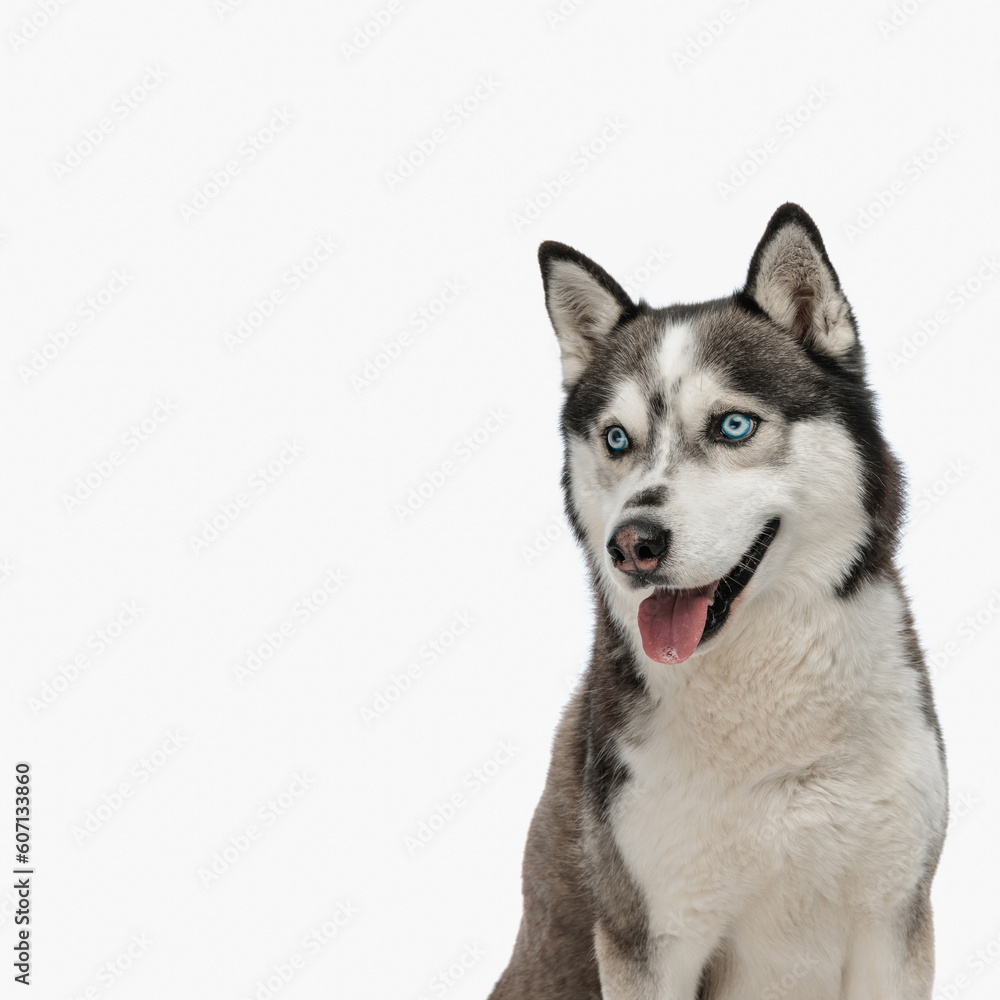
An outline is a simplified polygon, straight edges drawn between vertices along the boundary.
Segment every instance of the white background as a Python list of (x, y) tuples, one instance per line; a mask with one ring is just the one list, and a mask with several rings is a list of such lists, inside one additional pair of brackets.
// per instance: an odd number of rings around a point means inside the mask
[[(910, 471), (911, 515), (901, 560), (925, 648), (936, 656), (935, 689), (950, 760), (953, 820), (935, 887), (939, 998), (992, 999), (1000, 986), (996, 778), (1000, 577), (996, 562), (997, 266), (998, 261), (996, 7), (985, 2), (795, 4), (793, 0), (657, 3), (553, 0), (476, 4), (447, 0), (268, 2), (11, 1), (2, 9), (0, 71), (3, 118), (0, 278), (4, 316), (0, 515), (4, 815), (13, 815), (13, 763), (32, 762), (34, 997), (483, 998), (507, 961), (520, 913), (519, 862), (558, 715), (589, 652), (590, 602), (582, 562), (561, 520), (558, 361), (535, 262), (536, 243), (548, 237), (577, 246), (654, 304), (719, 296), (738, 286), (770, 214), (784, 200), (798, 201), (815, 217), (859, 320), (888, 436)], [(4, 995), (12, 994), (12, 889), (1, 888)], [(421, 483), (427, 496), (416, 512), (398, 513)], [(282, 296), (267, 318), (254, 309), (275, 290)], [(219, 537), (196, 545), (214, 517)], [(14, 868), (12, 839), (0, 854)]]

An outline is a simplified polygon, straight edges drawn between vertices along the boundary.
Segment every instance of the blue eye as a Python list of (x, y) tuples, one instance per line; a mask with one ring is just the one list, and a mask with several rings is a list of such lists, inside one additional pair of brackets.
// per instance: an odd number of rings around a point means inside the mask
[(743, 440), (752, 434), (756, 427), (756, 421), (746, 414), (735, 412), (723, 415), (719, 426), (723, 436), (731, 440)]
[(629, 440), (623, 428), (616, 426), (611, 428), (607, 431), (606, 440), (610, 449), (617, 452), (625, 451), (629, 444)]

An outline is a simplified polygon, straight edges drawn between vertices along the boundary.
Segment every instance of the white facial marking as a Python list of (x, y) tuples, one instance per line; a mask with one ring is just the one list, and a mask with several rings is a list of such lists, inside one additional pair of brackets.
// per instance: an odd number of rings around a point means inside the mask
[(669, 386), (688, 374), (692, 368), (694, 357), (694, 346), (691, 324), (686, 321), (667, 327), (659, 348), (658, 360), (665, 384)]
[(631, 381), (622, 385), (608, 409), (606, 424), (620, 424), (625, 430), (632, 442), (637, 443), (646, 439), (648, 435), (649, 408), (646, 394), (637, 383)]

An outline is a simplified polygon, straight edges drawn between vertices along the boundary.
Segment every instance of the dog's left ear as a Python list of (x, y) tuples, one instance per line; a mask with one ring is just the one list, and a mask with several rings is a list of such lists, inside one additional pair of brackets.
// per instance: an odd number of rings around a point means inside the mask
[(604, 342), (619, 323), (636, 312), (637, 306), (615, 280), (599, 265), (571, 247), (552, 241), (546, 241), (539, 246), (538, 256), (545, 292), (546, 306), (559, 343), (562, 361), (564, 387), (568, 389), (580, 378)]
[(857, 331), (852, 311), (841, 290), (838, 278), (830, 262), (818, 229), (807, 213), (795, 203), (785, 203), (774, 213), (751, 261), (744, 290), (775, 322), (789, 330), (801, 342), (819, 352), (839, 359), (851, 351), (857, 341)]

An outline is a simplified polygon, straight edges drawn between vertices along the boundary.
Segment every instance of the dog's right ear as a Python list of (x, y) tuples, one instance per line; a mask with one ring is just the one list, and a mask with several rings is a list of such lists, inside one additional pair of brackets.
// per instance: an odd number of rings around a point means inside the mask
[(775, 322), (789, 330), (798, 341), (817, 352), (843, 361), (856, 351), (857, 330), (851, 309), (842, 291), (816, 224), (801, 207), (793, 203), (785, 203), (772, 216), (752, 258), (744, 290)]
[(621, 321), (636, 312), (637, 307), (617, 282), (596, 263), (572, 248), (558, 242), (546, 241), (539, 246), (538, 256), (545, 290), (546, 306), (560, 345), (564, 387), (569, 388), (577, 381), (592, 359), (598, 347)]

